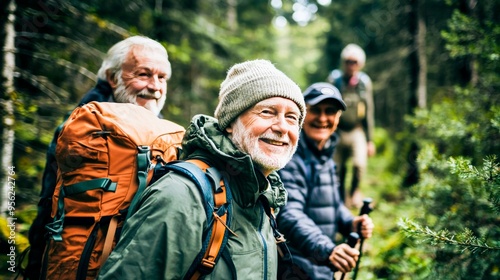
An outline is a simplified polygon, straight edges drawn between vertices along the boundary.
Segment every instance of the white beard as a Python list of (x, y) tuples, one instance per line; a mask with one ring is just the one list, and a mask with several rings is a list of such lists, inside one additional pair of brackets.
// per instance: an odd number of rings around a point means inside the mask
[[(137, 100), (137, 96), (153, 96), (146, 88), (138, 92), (126, 87), (121, 77), (121, 73), (117, 73), (117, 85), (116, 89), (114, 93), (114, 100), (119, 103), (129, 103), (133, 104), (138, 105)], [(155, 102), (149, 102), (143, 106), (145, 108), (151, 111), (156, 115), (159, 115), (165, 103), (166, 99), (166, 94), (157, 97)], [(158, 91), (152, 94), (156, 96), (160, 95)]]
[(233, 132), (229, 136), (235, 145), (242, 151), (250, 155), (253, 162), (263, 171), (273, 171), (281, 169), (290, 161), (297, 148), (297, 145), (288, 145), (289, 149), (285, 155), (282, 155), (282, 151), (274, 156), (270, 156), (263, 152), (261, 150), (259, 146), (259, 138), (263, 138), (272, 139), (276, 141), (290, 142), (287, 136), (285, 137), (279, 135), (275, 133), (270, 132), (263, 135), (257, 136), (252, 135), (250, 131), (244, 125), (238, 117), (233, 126)]

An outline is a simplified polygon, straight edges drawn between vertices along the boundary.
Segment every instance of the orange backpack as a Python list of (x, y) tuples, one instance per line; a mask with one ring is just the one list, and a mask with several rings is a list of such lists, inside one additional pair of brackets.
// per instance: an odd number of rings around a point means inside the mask
[(185, 129), (172, 122), (160, 119), (147, 109), (133, 104), (91, 102), (74, 110), (66, 122), (57, 140), (56, 155), (58, 166), (58, 179), (52, 202), (52, 216), (55, 220), (46, 226), (49, 236), (42, 267), (42, 279), (95, 279), (102, 265), (117, 242), (122, 227), (128, 213), (133, 213), (139, 195), (146, 186), (151, 178), (156, 161), (169, 162), (177, 159)]

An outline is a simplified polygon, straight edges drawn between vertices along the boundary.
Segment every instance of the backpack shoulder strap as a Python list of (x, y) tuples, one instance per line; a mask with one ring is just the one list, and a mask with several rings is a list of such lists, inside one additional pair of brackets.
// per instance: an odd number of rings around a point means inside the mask
[(343, 80), (342, 75), (343, 77), (343, 72), (339, 69), (335, 69), (331, 71), (327, 79), (328, 82), (332, 84), (339, 89), (339, 91), (343, 92)]
[(137, 191), (134, 195), (129, 207), (126, 218), (127, 220), (131, 215), (131, 214), (136, 212), (141, 194), (143, 193), (147, 185), (148, 172), (151, 166), (150, 155), (151, 152), (149, 146), (138, 146), (137, 163), (137, 176), (139, 184)]
[[(231, 222), (232, 212), (231, 204), (232, 198), (230, 190), (225, 184), (222, 176), (219, 171), (200, 160), (188, 160), (186, 161), (176, 161), (168, 163), (164, 168), (176, 172), (185, 176), (194, 182), (201, 194), (204, 202), (208, 228), (204, 229), (202, 245), (202, 249), (196, 257), (188, 271), (183, 279), (197, 279), (212, 272), (217, 262), (221, 256), (228, 242), (229, 232), (236, 235), (229, 227)], [(229, 264), (229, 267), (234, 267), (234, 265)]]
[(362, 99), (366, 102), (367, 94), (367, 89), (370, 88), (371, 88), (371, 81), (368, 75), (365, 73), (361, 71), (357, 73), (358, 78), (357, 91)]

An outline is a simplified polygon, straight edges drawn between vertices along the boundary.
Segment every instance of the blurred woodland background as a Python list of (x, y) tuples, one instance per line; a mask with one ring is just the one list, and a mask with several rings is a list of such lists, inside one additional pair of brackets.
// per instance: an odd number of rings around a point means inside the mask
[(115, 0), (3, 0), (0, 5), (1, 85), (0, 100), (2, 163), (0, 172), (1, 186), (0, 280), (15, 277), (7, 262), (12, 232), (8, 226), (8, 211), (14, 211), (16, 219), (15, 244), (17, 264), (21, 263), (21, 254), (27, 246), (27, 231), (35, 215), (47, 147), (57, 126), (76, 105), (84, 93), (94, 85), (102, 57), (109, 47), (123, 38), (138, 34), (146, 35), (163, 43), (169, 53), (173, 74), (168, 86), (167, 104), (163, 112), (166, 118), (186, 126), (193, 115), (200, 113), (212, 115), (216, 105), (219, 86), (228, 68), (235, 63), (257, 58), (270, 59), (304, 89), (311, 83), (325, 81), (329, 71), (339, 67), (340, 52), (347, 43), (358, 43), (367, 53), (366, 71), (374, 82), (377, 156), (369, 160), (369, 172), (361, 187), (364, 194), (374, 199), (374, 210), (371, 215), (376, 225), (375, 236), (366, 242), (358, 279), (500, 279), (500, 183), (499, 170), (500, 148), (500, 2), (495, 0), (337, 0), (137, 0), (133, 1)]

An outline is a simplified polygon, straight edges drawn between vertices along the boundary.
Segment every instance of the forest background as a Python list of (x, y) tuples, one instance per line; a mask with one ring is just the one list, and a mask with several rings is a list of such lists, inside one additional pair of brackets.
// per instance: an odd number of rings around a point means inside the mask
[[(0, 30), (2, 82), (0, 100), (2, 163), (0, 172), (1, 188), (0, 279), (10, 279), (15, 275), (9, 268), (10, 243), (15, 241), (15, 262), (21, 264), (21, 254), (27, 247), (27, 232), (35, 214), (47, 148), (56, 127), (96, 81), (96, 72), (107, 49), (122, 38), (138, 34), (146, 35), (163, 43), (169, 53), (173, 74), (168, 86), (167, 104), (163, 112), (166, 118), (186, 126), (193, 115), (200, 113), (212, 115), (216, 104), (219, 86), (228, 68), (235, 63), (257, 58), (269, 59), (305, 89), (309, 84), (325, 80), (329, 72), (339, 66), (340, 51), (347, 43), (357, 43), (366, 50), (367, 58), (365, 70), (374, 81), (377, 156), (370, 159), (368, 173), (361, 187), (364, 194), (374, 199), (372, 217), (376, 225), (374, 237), (365, 242), (365, 251), (359, 267), (358, 279), (500, 279), (500, 184), (499, 173), (500, 135), (500, 45), (500, 2), (493, 0), (360, 0), (356, 1), (306, 0), (138, 0), (134, 1), (8, 0), (0, 3)], [(15, 217), (15, 231), (9, 227)]]

